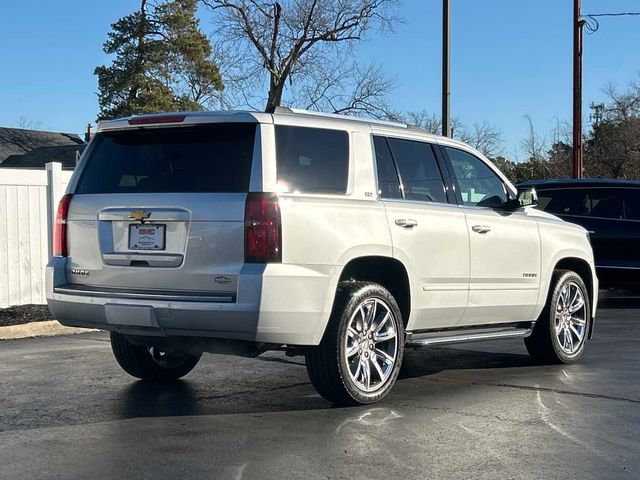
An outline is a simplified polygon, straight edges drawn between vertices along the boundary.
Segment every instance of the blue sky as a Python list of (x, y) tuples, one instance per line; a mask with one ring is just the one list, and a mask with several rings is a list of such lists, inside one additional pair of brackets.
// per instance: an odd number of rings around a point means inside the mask
[[(469, 124), (486, 120), (496, 125), (503, 133), (506, 155), (514, 157), (528, 127), (523, 115), (530, 115), (540, 134), (548, 134), (557, 122), (571, 119), (571, 96), (572, 0), (452, 0), (452, 114)], [(81, 133), (87, 122), (94, 122), (97, 112), (96, 79), (93, 75), (94, 66), (109, 62), (101, 49), (111, 23), (136, 8), (137, 0), (118, 0), (106, 2), (90, 2), (75, 0), (38, 1), (5, 1), (0, 18), (0, 126), (15, 126), (21, 117), (42, 124), (40, 128)], [(440, 113), (441, 0), (405, 0), (399, 14), (405, 21), (391, 34), (374, 34), (357, 49), (363, 60), (380, 62), (388, 73), (397, 79), (397, 87), (390, 100), (400, 110), (425, 110)], [(602, 18), (598, 33), (585, 36), (584, 86), (585, 121), (589, 115), (588, 102), (604, 99), (601, 88), (610, 81), (622, 87), (640, 72), (640, 17)], [(583, 0), (583, 13), (640, 11), (640, 0)], [(206, 33), (213, 27), (205, 17), (201, 26)]]

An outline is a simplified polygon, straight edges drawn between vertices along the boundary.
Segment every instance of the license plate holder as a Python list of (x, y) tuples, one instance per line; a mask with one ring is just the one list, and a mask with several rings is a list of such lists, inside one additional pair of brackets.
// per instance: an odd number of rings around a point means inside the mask
[(129, 237), (128, 246), (130, 250), (165, 250), (166, 224), (153, 224), (133, 224), (129, 225)]

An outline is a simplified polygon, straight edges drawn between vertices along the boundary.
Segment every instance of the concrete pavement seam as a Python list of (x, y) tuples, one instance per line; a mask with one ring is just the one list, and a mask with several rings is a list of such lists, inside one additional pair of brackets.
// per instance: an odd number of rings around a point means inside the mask
[(535, 391), (540, 391), (591, 398), (601, 399), (634, 403), (640, 403), (640, 400), (624, 397), (611, 396), (586, 392), (581, 392), (545, 387), (500, 383), (478, 382), (463, 382), (455, 380), (435, 379), (428, 379), (428, 381), (440, 383), (454, 383), (470, 385), (485, 386), (490, 386), (506, 388), (511, 388)]

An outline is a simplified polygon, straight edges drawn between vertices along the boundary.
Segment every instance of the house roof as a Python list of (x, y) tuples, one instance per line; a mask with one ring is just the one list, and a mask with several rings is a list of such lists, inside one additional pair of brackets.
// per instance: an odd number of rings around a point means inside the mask
[(0, 164), (9, 157), (13, 155), (23, 155), (36, 149), (42, 147), (65, 146), (78, 146), (84, 143), (82, 139), (76, 134), (24, 129), (0, 127)]
[(80, 144), (63, 145), (57, 146), (39, 147), (27, 153), (19, 155), (11, 155), (0, 164), (0, 168), (45, 168), (46, 163), (53, 162), (61, 162), (63, 169), (74, 169), (78, 159), (87, 144), (82, 143)]

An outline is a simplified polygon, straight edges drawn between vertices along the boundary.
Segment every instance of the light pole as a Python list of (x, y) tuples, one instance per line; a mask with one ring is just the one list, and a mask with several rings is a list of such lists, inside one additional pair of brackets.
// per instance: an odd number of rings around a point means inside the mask
[(574, 178), (583, 178), (583, 156), (582, 133), (582, 64), (583, 42), (583, 30), (584, 20), (581, 19), (581, 0), (574, 0), (573, 25), (573, 137), (572, 172)]
[(442, 127), (442, 136), (451, 137), (450, 102), (450, 0), (443, 0), (443, 26), (442, 49), (442, 115), (441, 119)]

